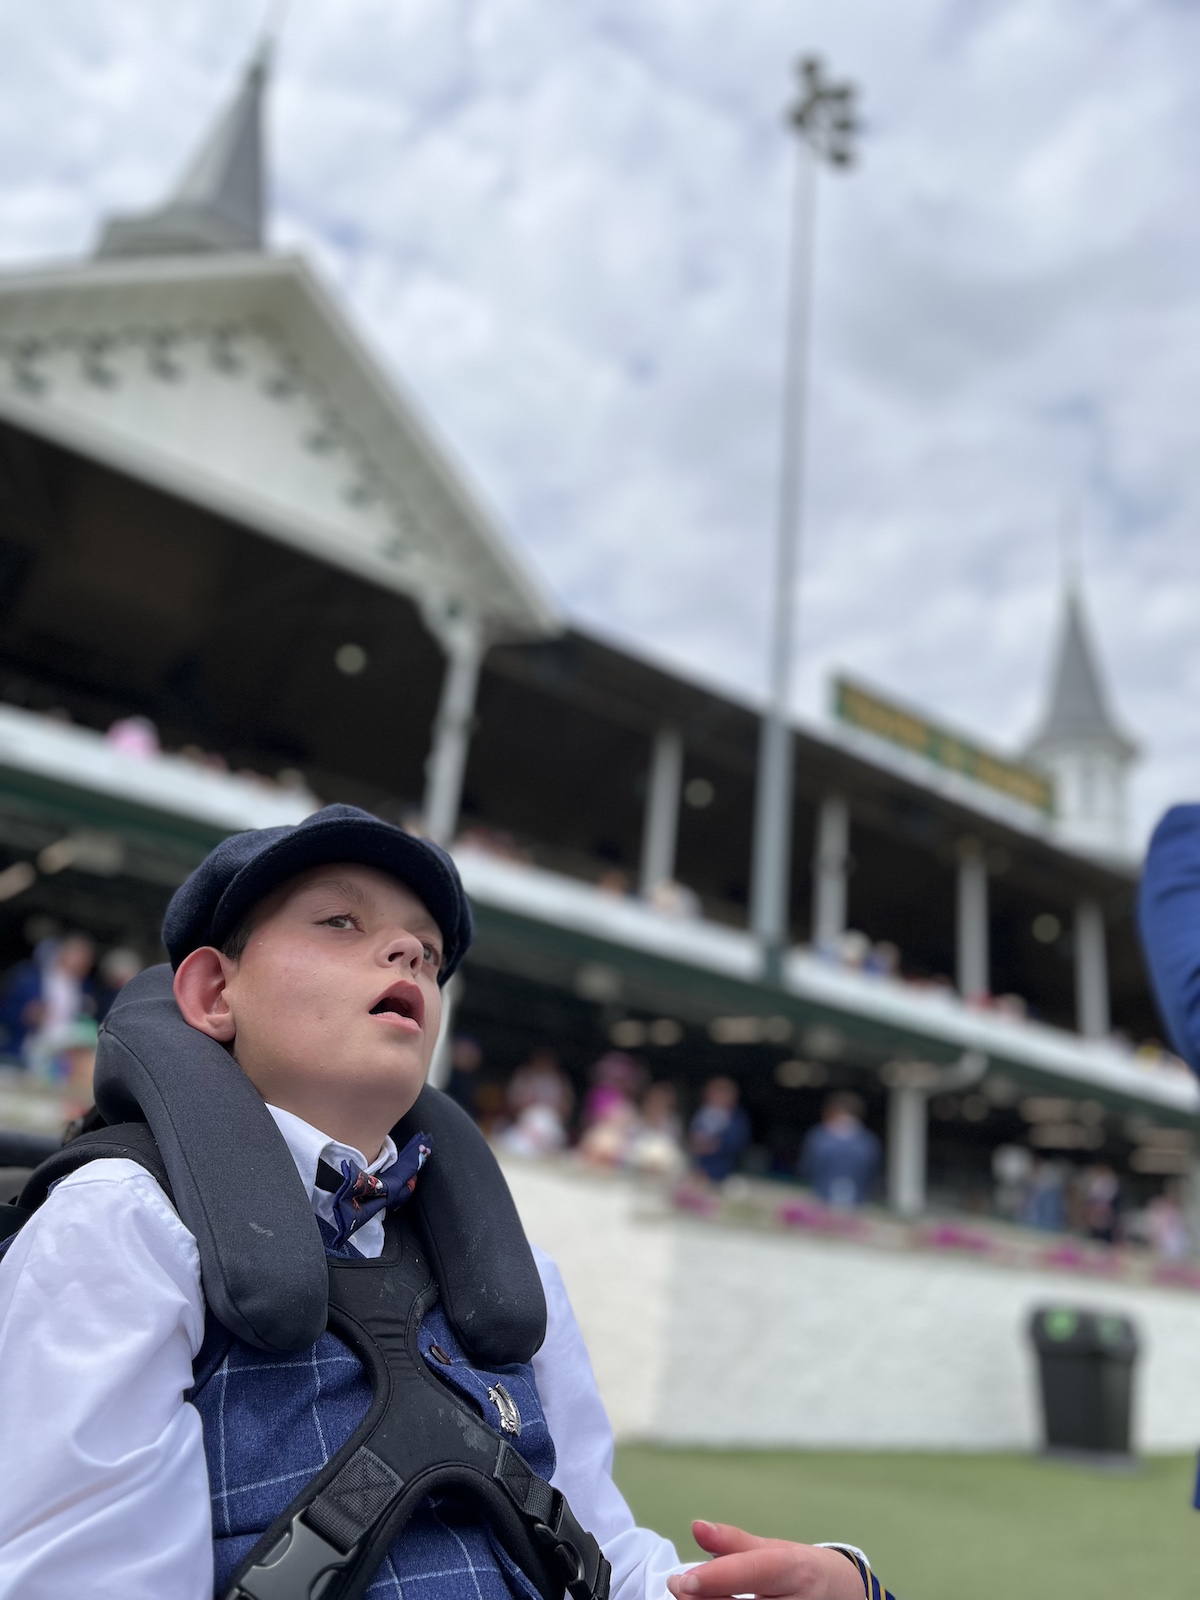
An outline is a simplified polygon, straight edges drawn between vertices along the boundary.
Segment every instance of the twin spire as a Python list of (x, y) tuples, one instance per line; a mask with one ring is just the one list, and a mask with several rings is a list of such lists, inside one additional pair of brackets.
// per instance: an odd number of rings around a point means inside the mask
[[(100, 257), (197, 254), (258, 251), (264, 247), (266, 190), (263, 126), (263, 102), (269, 73), (271, 49), (269, 35), (254, 55), (235, 94), (217, 120), (164, 204), (144, 212), (111, 218), (104, 224), (95, 254)], [(1062, 628), (1050, 699), (1037, 731), (1026, 748), (1026, 755), (1054, 773), (1060, 793), (1060, 816), (1093, 809), (1070, 801), (1072, 794), (1092, 791), (1101, 772), (1094, 763), (1108, 768), (1113, 787), (1110, 802), (1098, 809), (1111, 813), (1104, 831), (1113, 843), (1123, 822), (1123, 799), (1117, 791), (1137, 748), (1119, 728), (1110, 712), (1084, 618), (1077, 580), (1067, 578)]]
[(173, 192), (161, 206), (142, 213), (112, 217), (104, 224), (95, 253), (100, 257), (254, 251), (263, 249), (266, 193), (263, 127), (263, 101), (270, 64), (270, 43), (265, 41), (254, 55), (236, 93), (196, 153)]
[(1066, 746), (1085, 747), (1126, 760), (1137, 753), (1137, 747), (1119, 728), (1109, 708), (1086, 625), (1078, 585), (1070, 581), (1066, 590), (1062, 628), (1049, 701), (1038, 729), (1026, 748), (1028, 756), (1036, 759)]

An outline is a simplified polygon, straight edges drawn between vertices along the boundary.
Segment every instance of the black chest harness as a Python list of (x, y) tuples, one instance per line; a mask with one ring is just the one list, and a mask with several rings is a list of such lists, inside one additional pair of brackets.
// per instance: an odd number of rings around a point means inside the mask
[(467, 1354), (489, 1367), (525, 1363), (542, 1344), (546, 1311), (539, 1277), (504, 1179), (479, 1131), (453, 1102), (427, 1087), (394, 1134), (400, 1144), (422, 1127), (432, 1135), (437, 1158), (426, 1167), (411, 1204), (387, 1219), (385, 1251), (378, 1260), (329, 1258), (293, 1160), (261, 1099), (225, 1050), (181, 1021), (165, 967), (152, 969), (126, 986), (101, 1030), (96, 1079), (97, 1107), (110, 1126), (81, 1136), (43, 1163), (0, 1224), (0, 1235), (13, 1233), (59, 1178), (94, 1159), (119, 1156), (138, 1161), (161, 1183), (198, 1243), (207, 1308), (225, 1329), (260, 1349), (288, 1353), (309, 1348), (328, 1327), (359, 1357), (372, 1389), (371, 1405), (353, 1435), (270, 1526), (240, 1567), (224, 1600), (360, 1600), (390, 1545), (425, 1497), (448, 1490), (467, 1495), (504, 1549), (546, 1600), (608, 1600), (610, 1569), (595, 1539), (581, 1527), (562, 1494), (534, 1472), (522, 1456), (428, 1369), (417, 1343), (421, 1320), (438, 1301)]

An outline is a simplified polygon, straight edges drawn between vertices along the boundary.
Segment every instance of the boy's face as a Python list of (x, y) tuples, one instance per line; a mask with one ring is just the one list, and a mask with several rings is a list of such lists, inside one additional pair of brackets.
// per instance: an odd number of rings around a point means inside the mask
[(366, 866), (347, 864), (312, 869), (280, 887), (259, 906), (244, 951), (238, 961), (219, 956), (224, 979), (220, 1002), (228, 1008), (228, 1032), (238, 1062), (264, 1098), (363, 1150), (370, 1159), (386, 1131), (409, 1110), (425, 1080), (440, 1024), (441, 992), (436, 981), (444, 939), (423, 902), (397, 880)]

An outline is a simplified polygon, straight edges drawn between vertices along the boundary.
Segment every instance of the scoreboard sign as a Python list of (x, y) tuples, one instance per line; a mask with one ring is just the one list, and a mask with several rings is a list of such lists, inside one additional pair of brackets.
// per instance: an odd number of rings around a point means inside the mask
[(834, 713), (839, 721), (873, 735), (926, 760), (945, 770), (956, 772), (1011, 799), (1052, 815), (1054, 810), (1054, 784), (1045, 774), (1030, 766), (995, 755), (891, 703), (843, 677), (834, 680)]

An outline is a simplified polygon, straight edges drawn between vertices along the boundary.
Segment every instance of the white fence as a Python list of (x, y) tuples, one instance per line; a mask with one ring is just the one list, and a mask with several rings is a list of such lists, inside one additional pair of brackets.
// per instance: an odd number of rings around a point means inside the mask
[(1144, 1343), (1136, 1390), (1135, 1443), (1143, 1451), (1188, 1451), (1200, 1446), (1200, 1294), (1171, 1288), (1086, 1282), (1067, 1275), (743, 1229), (678, 1216), (630, 1180), (508, 1159), (504, 1167), (530, 1236), (558, 1260), (590, 1350), (599, 1384), (619, 1438), (708, 1445), (990, 1450), (1029, 1450), (1038, 1444), (1036, 1369), (1026, 1330), (1031, 1310), (1042, 1303), (1061, 1303), (1112, 1308), (1134, 1318)]

